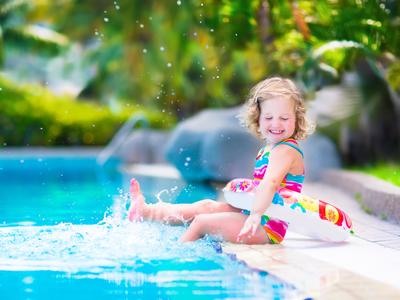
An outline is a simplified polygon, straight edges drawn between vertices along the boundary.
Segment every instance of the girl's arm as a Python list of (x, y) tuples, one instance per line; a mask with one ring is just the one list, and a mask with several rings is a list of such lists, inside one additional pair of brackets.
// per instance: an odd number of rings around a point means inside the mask
[(254, 235), (260, 223), (261, 217), (265, 211), (271, 204), (273, 197), (287, 173), (289, 172), (292, 166), (300, 154), (296, 150), (289, 146), (284, 145), (280, 145), (270, 151), (269, 161), (266, 173), (263, 179), (257, 188), (251, 213), (244, 224), (238, 236), (238, 239), (246, 235), (250, 234), (250, 236)]

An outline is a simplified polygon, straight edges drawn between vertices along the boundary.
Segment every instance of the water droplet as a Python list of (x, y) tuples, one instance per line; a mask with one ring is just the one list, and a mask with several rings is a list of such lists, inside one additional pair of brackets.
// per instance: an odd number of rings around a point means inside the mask
[(22, 158), (20, 161), (21, 165), (22, 164), (25, 162)]
[(191, 161), (191, 157), (186, 157), (186, 161)]

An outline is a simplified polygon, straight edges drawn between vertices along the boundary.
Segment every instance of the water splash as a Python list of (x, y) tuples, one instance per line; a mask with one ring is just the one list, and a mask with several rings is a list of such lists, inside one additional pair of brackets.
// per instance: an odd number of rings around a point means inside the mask
[[(97, 273), (111, 269), (127, 269), (136, 268), (145, 262), (160, 260), (169, 260), (182, 259), (183, 262), (196, 260), (199, 255), (204, 257), (206, 242), (198, 248), (193, 245), (176, 243), (185, 228), (181, 227), (173, 227), (161, 224), (144, 222), (140, 223), (131, 223), (125, 220), (121, 221), (108, 216), (98, 224), (92, 225), (77, 225), (65, 223), (54, 226), (21, 226), (0, 228), (0, 238), (2, 245), (0, 252), (0, 270), (41, 270), (64, 271), (69, 273), (86, 272), (93, 272)], [(208, 245), (206, 252), (211, 252)]]
[[(91, 279), (91, 283), (99, 281), (116, 284), (111, 287), (117, 294), (128, 287), (137, 287), (141, 292), (147, 285), (151, 289), (157, 288), (158, 293), (167, 293), (171, 291), (184, 294), (188, 287), (195, 287), (200, 294), (208, 295), (212, 292), (218, 294), (222, 293), (241, 298), (247, 297), (256, 298), (275, 299), (293, 292), (293, 288), (252, 271), (241, 264), (215, 251), (210, 244), (214, 240), (207, 238), (191, 243), (179, 243), (178, 239), (184, 233), (185, 227), (175, 227), (152, 222), (132, 223), (127, 220), (125, 207), (129, 199), (126, 193), (114, 197), (114, 206), (105, 212), (103, 220), (94, 225), (77, 225), (69, 223), (63, 223), (53, 226), (16, 226), (0, 227), (0, 272), (11, 271), (5, 274), (18, 274), (26, 288), (25, 292), (38, 291), (35, 277), (44, 275), (51, 282), (60, 281), (59, 271), (66, 278), (76, 281), (76, 288), (87, 285), (86, 279)], [(175, 192), (178, 188), (173, 186), (168, 192)], [(110, 286), (101, 285), (109, 290)], [(52, 276), (58, 276), (55, 280)]]
[[(166, 194), (169, 200), (170, 199), (173, 197), (175, 197), (178, 190), (178, 186), (175, 186), (169, 189), (163, 189), (159, 191), (156, 195), (158, 202), (164, 202), (161, 196), (162, 194)], [(166, 202), (168, 202), (167, 200)]]

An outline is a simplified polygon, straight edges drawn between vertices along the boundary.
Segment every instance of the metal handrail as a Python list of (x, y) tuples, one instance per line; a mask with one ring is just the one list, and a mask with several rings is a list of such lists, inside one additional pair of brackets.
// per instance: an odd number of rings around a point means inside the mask
[(127, 120), (121, 128), (120, 128), (107, 145), (98, 155), (96, 160), (99, 165), (104, 165), (110, 158), (115, 152), (123, 142), (127, 136), (131, 131), (138, 123), (142, 121), (144, 127), (148, 127), (148, 119), (142, 114), (134, 113), (128, 121)]

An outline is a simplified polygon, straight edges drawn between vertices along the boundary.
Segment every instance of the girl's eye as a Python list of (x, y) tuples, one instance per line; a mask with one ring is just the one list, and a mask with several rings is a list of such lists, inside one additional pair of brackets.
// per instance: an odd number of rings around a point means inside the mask
[(289, 119), (285, 117), (281, 117), (281, 120), (286, 121)]
[(266, 117), (263, 119), (268, 120), (272, 120), (272, 117)]

